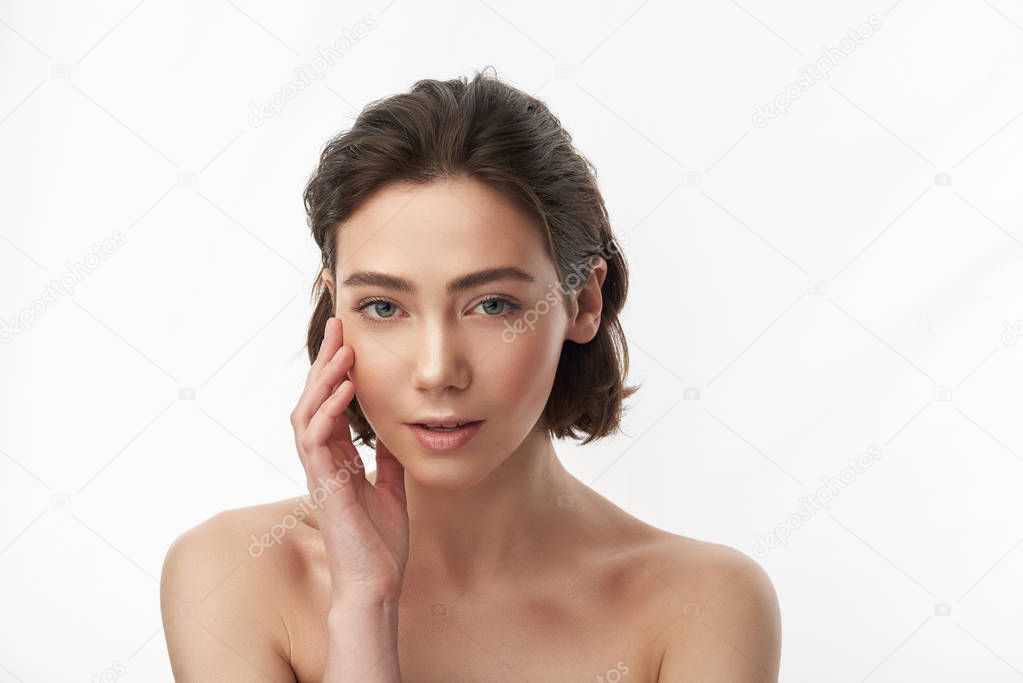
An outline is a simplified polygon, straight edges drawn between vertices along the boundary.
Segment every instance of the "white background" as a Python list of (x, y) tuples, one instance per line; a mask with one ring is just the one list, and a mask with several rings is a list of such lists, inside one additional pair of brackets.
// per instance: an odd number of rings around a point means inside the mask
[[(0, 681), (89, 681), (123, 665), (123, 681), (170, 681), (157, 596), (164, 551), (178, 534), (220, 510), (301, 495), (305, 482), (287, 421), (308, 369), (303, 342), (319, 255), (306, 227), (300, 193), (323, 145), (373, 99), (406, 90), (418, 78), (454, 78), (493, 64), (499, 76), (547, 101), (593, 164), (633, 273), (624, 323), (632, 351), (632, 381), (644, 382), (619, 436), (581, 449), (566, 441), (557, 445), (571, 471), (629, 512), (661, 528), (755, 552), (755, 540), (790, 522), (789, 540), (756, 556), (775, 582), (783, 613), (782, 681), (1005, 681), (1022, 679), (1023, 387), (1023, 170), (1023, 8), (1008, 0), (835, 2), (599, 3), (377, 1), (328, 5), (220, 0), (185, 3), (107, 2), (0, 4), (0, 188), (0, 331), (0, 421)], [(764, 126), (753, 125), (754, 106), (771, 101), (872, 15), (880, 25)], [(252, 126), (251, 108), (272, 98), (324, 48), (369, 21), (374, 24), (310, 86), (286, 99), (278, 112)], [(790, 515), (872, 445), (881, 454), (805, 521)], [(89, 258), (71, 290), (46, 303), (46, 287)], [(125, 241), (96, 262), (90, 255), (119, 231)], [(13, 331), (19, 315), (32, 329)]]

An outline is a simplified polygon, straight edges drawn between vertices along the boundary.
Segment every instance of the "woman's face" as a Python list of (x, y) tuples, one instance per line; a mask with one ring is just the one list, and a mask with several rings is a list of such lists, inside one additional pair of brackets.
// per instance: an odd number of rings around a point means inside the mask
[[(552, 387), (562, 345), (575, 328), (561, 300), (556, 269), (546, 253), (537, 221), (504, 195), (475, 179), (461, 177), (423, 185), (388, 185), (363, 203), (340, 230), (335, 292), (345, 343), (354, 349), (356, 359), (350, 373), (361, 408), (375, 432), (421, 485), (456, 490), (473, 486), (505, 461), (537, 427)], [(419, 442), (410, 424), (449, 414), (483, 422), (474, 438), (461, 447), (445, 452), (430, 451)], [(466, 275), (492, 270), (504, 270), (495, 278), (482, 277), (453, 288)], [(381, 275), (408, 281), (401, 289)]]

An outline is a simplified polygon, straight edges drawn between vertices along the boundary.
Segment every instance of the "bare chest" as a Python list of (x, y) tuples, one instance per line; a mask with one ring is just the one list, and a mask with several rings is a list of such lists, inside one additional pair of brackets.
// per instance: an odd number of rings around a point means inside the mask
[[(613, 683), (654, 681), (665, 644), (663, 637), (671, 620), (670, 611), (656, 609), (656, 600), (636, 600), (636, 596), (605, 590), (600, 594), (597, 583), (583, 581), (560, 586), (556, 592), (538, 594), (531, 599), (478, 589), (458, 596), (432, 596), (407, 590), (399, 607), (398, 651), (403, 681), (410, 683), (504, 681), (590, 681)], [(292, 638), (292, 665), (300, 683), (320, 683), (328, 647), (324, 615), (311, 604), (292, 615), (288, 628)]]

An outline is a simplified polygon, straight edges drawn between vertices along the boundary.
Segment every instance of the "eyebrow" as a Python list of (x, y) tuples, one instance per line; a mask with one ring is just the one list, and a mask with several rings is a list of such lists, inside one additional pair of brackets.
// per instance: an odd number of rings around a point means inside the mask
[[(512, 266), (501, 267), (478, 270), (461, 276), (449, 282), (446, 288), (449, 294), (461, 292), (495, 281), (506, 279), (511, 279), (529, 283), (535, 282), (535, 278), (527, 272)], [(412, 294), (416, 293), (416, 287), (411, 281), (405, 278), (377, 271), (357, 271), (342, 281), (344, 287), (374, 286)]]

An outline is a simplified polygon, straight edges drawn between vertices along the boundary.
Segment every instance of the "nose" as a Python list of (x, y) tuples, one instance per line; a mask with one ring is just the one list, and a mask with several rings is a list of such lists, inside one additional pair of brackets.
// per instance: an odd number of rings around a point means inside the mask
[(471, 373), (467, 359), (465, 345), (458, 332), (441, 319), (425, 325), (419, 343), (413, 376), (413, 387), (419, 391), (429, 394), (431, 398), (442, 395), (448, 390), (463, 390), (468, 387)]

